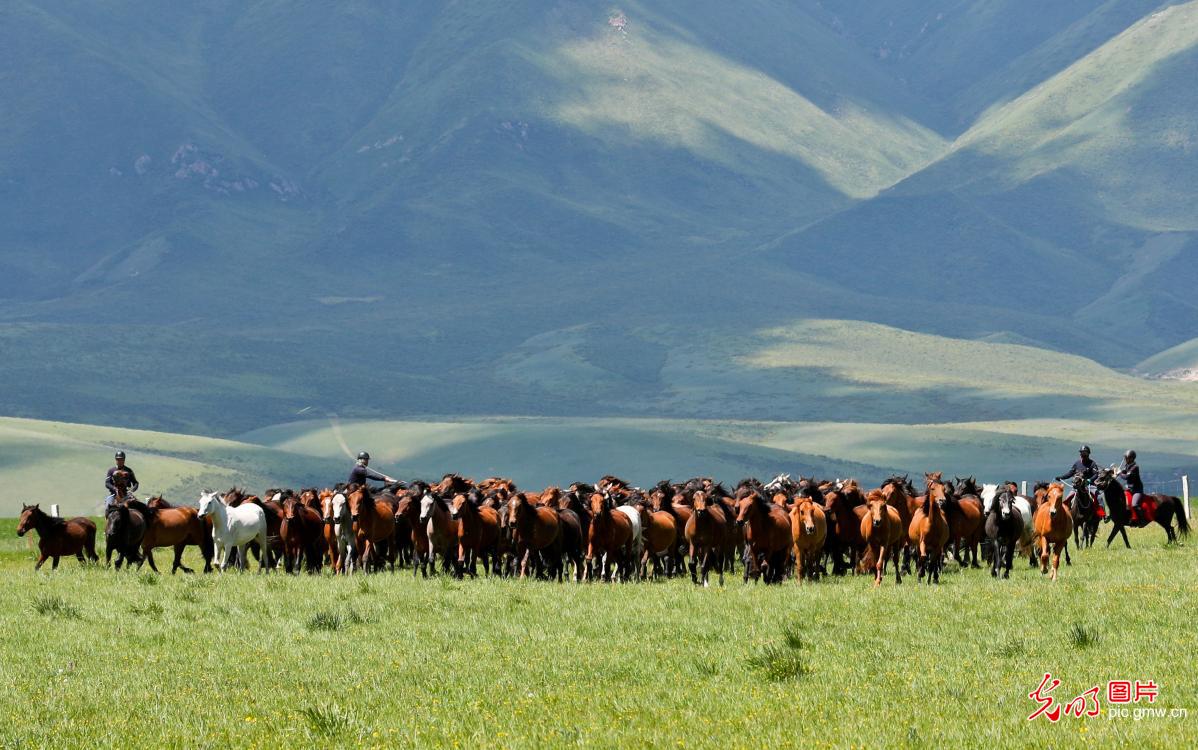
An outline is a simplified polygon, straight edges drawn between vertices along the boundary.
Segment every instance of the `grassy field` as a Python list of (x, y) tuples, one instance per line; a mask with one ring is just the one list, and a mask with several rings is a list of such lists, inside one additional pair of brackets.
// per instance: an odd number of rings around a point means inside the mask
[[(1080, 551), (1055, 585), (1020, 564), (1009, 581), (994, 581), (983, 571), (948, 572), (937, 589), (890, 582), (875, 592), (863, 577), (771, 588), (734, 582), (704, 590), (683, 582), (577, 586), (503, 580), (415, 580), (407, 573), (346, 579), (226, 574), (174, 577), (80, 566), (71, 559), (55, 573), (32, 573), (32, 557), (10, 520), (0, 522), (0, 568), (9, 583), (0, 589), (0, 747), (249, 747), (262, 746), (591, 747), (938, 746), (1188, 746), (1198, 734), (1198, 682), (1191, 664), (1196, 558), (1193, 546), (1165, 548), (1160, 529), (1133, 532), (1134, 549)], [(1025, 721), (1036, 705), (1027, 697), (1048, 670), (1063, 682), (1053, 696), (1063, 702), (1108, 679), (1153, 679), (1161, 690), (1155, 706), (1190, 709), (1189, 718), (1097, 718)]]

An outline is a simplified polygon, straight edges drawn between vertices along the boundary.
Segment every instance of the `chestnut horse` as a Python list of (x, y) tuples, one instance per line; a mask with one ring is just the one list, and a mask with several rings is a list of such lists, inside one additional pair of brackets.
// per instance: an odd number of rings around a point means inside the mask
[(509, 519), (513, 536), (518, 574), (520, 578), (526, 577), (530, 562), (534, 565), (534, 574), (540, 574), (543, 564), (548, 566), (547, 576), (551, 578), (556, 576), (559, 582), (563, 580), (560, 523), (556, 508), (536, 507), (534, 498), (525, 493), (517, 493), (509, 499)]
[[(421, 497), (419, 523), (424, 528), (429, 544), (428, 562), (435, 569), (437, 556), (441, 557), (443, 571), (449, 572), (456, 557), (459, 537), (458, 522), (451, 517), (449, 503), (437, 493), (435, 488), (431, 488)], [(442, 485), (450, 478), (458, 475), (447, 475), (447, 480), (443, 480)]]
[(393, 550), (395, 546), (388, 544), (393, 537), (395, 530), (394, 509), (387, 501), (375, 499), (366, 485), (351, 484), (344, 488), (344, 493), (348, 503), (361, 559), (362, 570), (368, 572), (373, 568), (381, 570), (389, 561), (393, 569), (394, 561), (393, 555), (388, 561), (385, 550)]
[(744, 582), (751, 576), (755, 579), (760, 575), (764, 583), (780, 583), (784, 575), (792, 540), (790, 518), (782, 508), (769, 502), (760, 490), (745, 488), (738, 492), (738, 512), (735, 524), (745, 530), (745, 538), (748, 551), (747, 562), (744, 574)]
[(633, 503), (640, 515), (644, 546), (643, 554), (639, 562), (641, 579), (647, 578), (649, 562), (652, 561), (654, 578), (663, 573), (663, 561), (666, 575), (673, 575), (674, 569), (672, 554), (676, 551), (679, 537), (678, 528), (673, 514), (663, 511), (651, 511), (647, 500), (641, 498)]
[(795, 565), (795, 581), (801, 584), (804, 577), (814, 581), (818, 575), (818, 565), (826, 538), (827, 529), (825, 516), (822, 507), (808, 497), (797, 494), (796, 501), (790, 511), (791, 530)]
[(481, 558), (485, 572), (490, 575), (494, 567), (497, 571), (497, 544), (499, 532), (499, 520), (497, 510), (489, 507), (480, 507), (481, 499), (475, 491), (470, 496), (460, 493), (454, 496), (450, 506), (451, 517), (457, 522), (458, 540), (455, 571), (458, 578), (462, 578), (465, 572), (469, 572), (472, 577), (477, 577), (476, 561)]
[[(908, 477), (895, 475), (883, 482), (880, 488), (889, 505), (897, 511), (900, 517), (903, 529), (909, 529), (912, 518), (920, 504), (912, 502), (913, 498), (908, 494)], [(903, 573), (909, 575), (911, 571), (912, 548), (909, 542), (908, 534), (904, 533), (901, 542), (901, 564), (903, 568)], [(899, 560), (897, 553), (894, 560)]]
[(631, 562), (630, 558), (633, 539), (633, 525), (628, 515), (616, 509), (614, 499), (610, 494), (595, 492), (590, 499), (590, 510), (591, 518), (586, 559), (587, 563), (586, 579), (590, 580), (598, 556), (602, 581), (611, 581), (613, 576), (611, 570), (612, 563), (616, 563), (616, 571), (624, 581), (628, 579)]
[(174, 547), (174, 559), (171, 571), (172, 575), (179, 570), (190, 574), (193, 570), (182, 564), (182, 556), (187, 546), (194, 545), (198, 547), (204, 561), (204, 573), (211, 572), (213, 568), (214, 544), (211, 519), (199, 517), (197, 508), (187, 506), (175, 507), (159, 496), (153, 496), (147, 503), (149, 510), (146, 532), (142, 542), (142, 554), (154, 572), (158, 572), (152, 553), (155, 548)]
[(955, 483), (949, 485), (952, 489), (948, 497), (946, 508), (954, 559), (963, 567), (967, 565), (974, 568), (980, 568), (978, 550), (984, 531), (984, 515), (980, 496), (981, 490), (973, 476), (962, 479), (957, 477)]
[(1040, 540), (1041, 549), (1040, 560), (1042, 573), (1049, 573), (1049, 550), (1052, 546), (1051, 567), (1051, 580), (1057, 580), (1061, 552), (1071, 535), (1073, 528), (1073, 521), (1069, 508), (1064, 502), (1064, 485), (1054, 482), (1048, 489), (1045, 501), (1035, 512), (1034, 521), (1035, 531)]
[(875, 588), (881, 585), (886, 561), (891, 560), (894, 564), (896, 584), (901, 584), (901, 564), (899, 554), (905, 534), (900, 515), (896, 509), (887, 503), (887, 499), (880, 490), (873, 490), (867, 496), (867, 511), (860, 524), (860, 532), (873, 563)]
[(949, 529), (944, 510), (947, 494), (947, 489), (940, 472), (925, 474), (927, 488), (923, 497), (922, 506), (916, 511), (908, 528), (908, 542), (918, 550), (919, 579), (922, 581), (926, 573), (928, 584), (939, 583), (939, 574), (943, 561), (944, 548), (949, 538)]
[(95, 550), (95, 541), (97, 530), (95, 523), (86, 517), (76, 517), (68, 520), (51, 516), (40, 510), (39, 504), (23, 505), (17, 528), (17, 536), (22, 537), (32, 529), (38, 532), (39, 558), (35, 565), (35, 570), (40, 569), (47, 559), (53, 558), (52, 569), (57, 569), (61, 556), (74, 555), (82, 563), (86, 562), (84, 555), (92, 562), (98, 562), (99, 558)]
[(690, 571), (693, 583), (698, 584), (701, 570), (702, 583), (706, 588), (710, 571), (714, 566), (718, 572), (720, 587), (724, 582), (724, 567), (723, 560), (727, 546), (728, 523), (726, 511), (720, 502), (709, 500), (706, 491), (698, 490), (691, 495), (692, 512), (685, 526), (684, 534), (689, 547)]

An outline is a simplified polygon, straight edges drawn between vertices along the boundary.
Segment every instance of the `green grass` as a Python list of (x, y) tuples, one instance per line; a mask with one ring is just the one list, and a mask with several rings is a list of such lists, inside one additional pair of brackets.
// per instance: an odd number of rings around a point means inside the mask
[(1198, 679), (1190, 666), (1195, 547), (1165, 548), (1160, 529), (1134, 531), (1132, 549), (1078, 551), (1055, 585), (1020, 563), (1009, 581), (993, 581), (986, 571), (948, 569), (937, 588), (921, 587), (912, 579), (873, 590), (865, 577), (769, 588), (732, 581), (723, 588), (698, 589), (686, 582), (578, 586), (504, 580), (419, 580), (406, 572), (363, 579), (247, 574), (161, 576), (161, 584), (147, 588), (138, 575), (65, 562), (57, 572), (33, 574), (31, 555), (9, 521), (0, 522), (0, 682), (0, 739), (7, 746), (63, 747), (333, 745), (468, 747), (648, 746), (653, 747), (824, 746), (1077, 745), (1187, 746), (1195, 718), (1145, 721), (1097, 719), (1025, 722), (1034, 705), (1027, 696), (1048, 670), (1062, 682), (1056, 697), (1066, 699), (1113, 678), (1152, 679), (1162, 688), (1156, 706), (1198, 707)]

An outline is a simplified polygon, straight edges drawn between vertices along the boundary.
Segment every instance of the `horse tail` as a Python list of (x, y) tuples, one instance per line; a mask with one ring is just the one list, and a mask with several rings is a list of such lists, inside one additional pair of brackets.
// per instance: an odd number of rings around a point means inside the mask
[(1176, 513), (1179, 530), (1179, 534), (1182, 536), (1188, 537), (1190, 532), (1190, 527), (1185, 512), (1185, 510), (1181, 503), (1177, 501), (1176, 506)]

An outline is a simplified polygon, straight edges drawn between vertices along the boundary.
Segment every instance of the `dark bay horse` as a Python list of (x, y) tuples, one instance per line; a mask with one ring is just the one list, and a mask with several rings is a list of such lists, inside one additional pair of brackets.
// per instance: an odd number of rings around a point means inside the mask
[(1180, 498), (1159, 494), (1145, 495), (1134, 514), (1128, 504), (1126, 490), (1116, 477), (1114, 470), (1108, 469), (1101, 472), (1095, 483), (1104, 496), (1111, 515), (1113, 527), (1107, 541), (1108, 548), (1117, 534), (1121, 534), (1127, 548), (1131, 548), (1125, 527), (1142, 528), (1154, 522), (1159, 524), (1166, 530), (1168, 542), (1173, 543), (1178, 540), (1178, 534), (1173, 531), (1172, 522), (1176, 519), (1181, 536), (1189, 536), (1190, 529)]
[(17, 534), (22, 537), (32, 529), (38, 533), (39, 557), (35, 565), (35, 570), (40, 569), (47, 559), (52, 558), (52, 569), (57, 569), (61, 556), (74, 555), (82, 563), (86, 562), (84, 555), (92, 562), (98, 562), (99, 558), (95, 550), (96, 526), (90, 519), (83, 517), (64, 519), (50, 516), (41, 510), (38, 504), (30, 505), (23, 505), (17, 528)]
[(1074, 518), (1074, 528), (1073, 535), (1075, 546), (1078, 550), (1093, 546), (1101, 520), (1099, 503), (1091, 496), (1088, 487), (1088, 482), (1085, 477), (1078, 475), (1072, 479), (1073, 494), (1066, 501)]
[(299, 573), (302, 564), (306, 563), (306, 569), (310, 574), (319, 572), (327, 550), (324, 534), (325, 523), (320, 512), (301, 501), (299, 496), (291, 492), (283, 501), (283, 517), (280, 527), (280, 537), (282, 541), (285, 568), (288, 573)]
[(146, 532), (147, 518), (150, 512), (148, 507), (136, 500), (124, 500), (112, 503), (107, 507), (105, 532), (106, 552), (106, 565), (110, 564), (113, 552), (117, 553), (118, 557), (115, 567), (118, 571), (124, 563), (140, 565), (144, 559), (139, 552)]
[(477, 577), (476, 561), (481, 559), (485, 574), (498, 573), (498, 560), (499, 516), (495, 508), (481, 506), (482, 497), (475, 490), (468, 495), (460, 493), (454, 496), (450, 506), (451, 517), (456, 521), (458, 533), (455, 566), (455, 575), (461, 579), (467, 571), (473, 577)]

